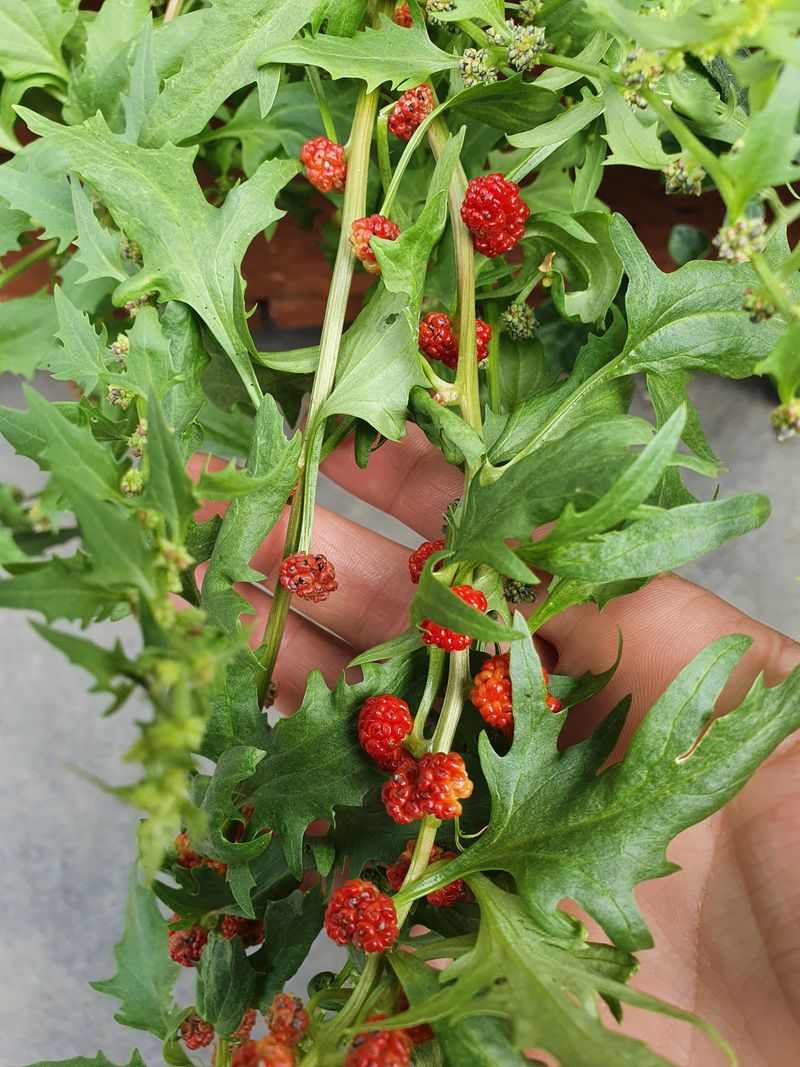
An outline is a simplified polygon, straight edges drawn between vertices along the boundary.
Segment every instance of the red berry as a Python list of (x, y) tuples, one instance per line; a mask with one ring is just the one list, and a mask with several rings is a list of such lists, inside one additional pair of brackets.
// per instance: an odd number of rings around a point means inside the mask
[(325, 913), (325, 928), (332, 940), (341, 945), (352, 943), (367, 953), (382, 952), (393, 945), (399, 934), (396, 912), (391, 899), (379, 891), (375, 884), (359, 879), (354, 879), (347, 882), (332, 894)]
[[(510, 654), (505, 652), (485, 660), (480, 672), (475, 676), (470, 698), (473, 704), (487, 723), (508, 733), (513, 732), (513, 721), (510, 664)], [(557, 698), (548, 693), (546, 699), (546, 706), (553, 712), (561, 711), (561, 703)], [(549, 684), (548, 672), (542, 667), (542, 673), (545, 685)]]
[[(176, 962), (185, 967), (194, 967), (200, 958), (208, 939), (208, 933), (199, 926), (193, 925), (185, 929), (168, 930), (169, 956)], [(173, 915), (171, 922), (176, 922), (180, 920), (179, 916)]]
[(262, 943), (264, 939), (264, 924), (262, 920), (253, 920), (238, 916), (230, 915), (223, 915), (219, 928), (220, 935), (226, 939), (238, 936), (245, 947), (252, 947)]
[(179, 1030), (181, 1038), (188, 1049), (192, 1051), (209, 1046), (214, 1040), (215, 1036), (214, 1027), (201, 1018), (196, 1012), (192, 1012), (180, 1025)]
[(323, 554), (296, 553), (283, 560), (280, 567), (279, 578), (282, 586), (290, 592), (305, 600), (316, 603), (326, 600), (331, 592), (335, 591), (338, 587), (333, 566)]
[(411, 730), (413, 722), (408, 706), (403, 700), (388, 694), (368, 698), (362, 706), (359, 715), (359, 739), (361, 746), (380, 768), (388, 771), (395, 768), (403, 755), (401, 744)]
[(470, 797), (474, 785), (467, 775), (463, 758), (456, 753), (424, 753), (418, 762), (410, 758), (404, 759), (384, 785), (382, 792), (382, 797), (387, 813), (397, 824), (406, 825), (429, 814), (443, 821), (461, 815), (462, 807), (459, 801)]
[(240, 1043), (248, 1040), (257, 1020), (257, 1014), (255, 1008), (247, 1008), (239, 1025), (229, 1039), (230, 1043)]
[[(423, 643), (430, 645), (435, 645), (449, 652), (464, 650), (472, 644), (473, 640), (472, 636), (460, 634), (439, 625), (425, 618), (420, 625), (422, 632)], [(468, 585), (451, 587), (451, 591), (458, 596), (466, 603), (480, 612), (485, 613), (488, 608), (488, 603), (484, 594)]]
[(413, 20), (410, 9), (409, 4), (405, 2), (395, 9), (393, 17), (395, 23), (405, 28), (411, 28), (413, 25)]
[[(420, 324), (418, 340), (419, 347), (429, 358), (439, 360), (451, 369), (456, 370), (458, 363), (459, 344), (453, 333), (451, 321), (447, 315), (441, 312), (431, 312), (424, 317)], [(492, 335), (492, 327), (480, 319), (476, 319), (476, 350), (478, 363), (484, 361), (488, 354), (488, 345)]]
[(266, 1018), (268, 1028), (273, 1037), (292, 1048), (302, 1040), (308, 1025), (309, 1018), (301, 1000), (297, 997), (281, 993), (274, 997)]
[(402, 1030), (359, 1033), (352, 1041), (345, 1057), (343, 1067), (406, 1067), (410, 1064), (413, 1046), (411, 1038)]
[[(458, 879), (442, 888), (427, 895), (428, 902), (434, 906), (450, 906), (465, 897), (465, 885), (463, 879)], [(386, 869), (386, 875), (393, 890), (399, 890), (407, 874), (416, 842), (411, 839), (396, 863)], [(429, 862), (433, 863), (445, 859), (452, 859), (457, 857), (457, 853), (445, 850), (434, 844), (431, 852)]]
[(221, 876), (225, 876), (227, 869), (227, 864), (216, 861), (206, 857), (204, 860), (205, 865), (216, 874)]
[(416, 549), (410, 554), (408, 562), (408, 566), (411, 579), (414, 584), (418, 584), (425, 564), (431, 555), (444, 549), (445, 543), (444, 539), (432, 541), (425, 541)]
[(476, 319), (476, 345), (477, 359), (478, 363), (484, 362), (488, 355), (488, 346), (492, 336), (492, 326), (480, 319)]
[(305, 166), (306, 177), (321, 192), (342, 191), (345, 186), (347, 166), (344, 160), (344, 147), (324, 137), (320, 136), (304, 144), (300, 154), (300, 160)]
[(246, 1042), (240, 1047), (234, 1050), (231, 1061), (232, 1067), (295, 1067), (297, 1060), (294, 1050), (279, 1042), (271, 1034), (254, 1041), (252, 1040)]
[(355, 256), (363, 263), (366, 270), (373, 274), (380, 274), (380, 268), (370, 244), (372, 236), (392, 241), (396, 240), (400, 233), (399, 226), (381, 214), (374, 214), (368, 217), (361, 218), (353, 222), (350, 237)]
[(515, 182), (507, 180), (499, 173), (472, 179), (469, 183), (461, 208), (461, 217), (471, 232), (475, 249), (490, 258), (504, 254), (516, 247), (524, 234), (525, 223), (531, 211), (519, 196), (519, 187)]
[(188, 833), (185, 832), (180, 834), (175, 838), (174, 847), (177, 854), (177, 863), (182, 866), (188, 868), (195, 868), (201, 866), (203, 862), (203, 857), (198, 853), (192, 849)]
[(406, 92), (400, 96), (388, 118), (388, 127), (391, 133), (403, 140), (409, 141), (420, 124), (434, 109), (434, 100), (431, 85), (424, 83)]

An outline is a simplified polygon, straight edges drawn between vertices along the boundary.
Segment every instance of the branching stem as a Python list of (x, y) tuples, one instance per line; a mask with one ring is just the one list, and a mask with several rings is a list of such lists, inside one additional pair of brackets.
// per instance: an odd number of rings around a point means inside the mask
[(58, 245), (58, 239), (53, 239), (40, 244), (25, 256), (23, 256), (0, 273), (0, 290), (37, 263), (49, 257), (55, 252)]

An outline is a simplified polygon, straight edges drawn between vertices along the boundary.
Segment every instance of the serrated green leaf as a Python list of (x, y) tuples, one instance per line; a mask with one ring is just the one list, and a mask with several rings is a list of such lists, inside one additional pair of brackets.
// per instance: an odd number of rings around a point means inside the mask
[(581, 101), (555, 117), (509, 137), (509, 141), (513, 146), (532, 149), (561, 144), (582, 130), (604, 112), (605, 106), (602, 97), (592, 95), (588, 89), (583, 88)]
[(438, 403), (431, 397), (427, 389), (414, 385), (409, 396), (409, 408), (414, 419), (432, 443), (443, 452), (448, 462), (452, 464), (460, 464), (466, 462), (474, 469), (485, 455), (485, 446), (478, 434), (458, 414)]
[(422, 647), (421, 635), (417, 627), (411, 627), (396, 637), (371, 648), (353, 659), (347, 666), (352, 667), (361, 666), (369, 663), (376, 662), (407, 654)]
[(31, 624), (37, 633), (65, 655), (71, 663), (89, 672), (96, 680), (90, 692), (108, 692), (117, 696), (128, 690), (128, 685), (120, 685), (118, 679), (129, 671), (130, 664), (119, 642), (111, 649), (102, 648), (93, 641), (49, 627), (33, 620)]
[[(57, 1061), (48, 1060), (29, 1065), (29, 1067), (118, 1067), (99, 1050), (95, 1057), (75, 1057), (70, 1059)], [(124, 1067), (146, 1067), (138, 1050), (134, 1050), (130, 1060)]]
[(584, 542), (539, 548), (537, 543), (519, 548), (519, 556), (532, 565), (545, 568), (564, 577), (596, 582), (625, 580), (649, 576), (681, 566), (762, 525), (768, 519), (771, 509), (768, 498), (759, 494), (740, 494), (726, 500), (682, 505), (638, 521), (619, 531), (607, 533)]
[[(143, 269), (123, 284), (125, 300), (155, 288), (163, 299), (178, 299), (196, 310), (237, 369), (254, 402), (261, 394), (249, 357), (253, 346), (245, 324), (239, 265), (249, 243), (258, 232), (284, 216), (273, 204), (277, 193), (299, 169), (298, 161), (266, 161), (251, 179), (232, 190), (221, 209), (213, 208), (205, 198), (192, 169), (197, 148), (178, 148), (172, 145), (150, 150), (131, 145), (112, 133), (100, 114), (80, 126), (62, 127), (26, 110), (25, 117), (32, 129), (65, 152), (74, 169), (94, 186), (123, 232), (142, 246)], [(147, 198), (148, 212), (141, 212), (142, 197)], [(5, 195), (0, 180), (0, 194)]]
[(221, 755), (205, 793), (201, 807), (206, 817), (204, 831), (197, 844), (200, 852), (226, 864), (237, 864), (248, 863), (266, 850), (270, 846), (271, 834), (260, 834), (249, 839), (231, 841), (223, 832), (232, 819), (241, 821), (241, 812), (231, 799), (236, 793), (239, 784), (251, 778), (266, 755), (263, 750), (243, 745), (234, 745)]
[(412, 28), (401, 27), (385, 15), (381, 15), (378, 28), (369, 27), (352, 38), (337, 38), (327, 34), (269, 46), (261, 57), (262, 62), (273, 63), (311, 64), (323, 68), (334, 78), (353, 78), (365, 81), (369, 93), (387, 81), (393, 88), (417, 85), (437, 71), (455, 68), (458, 64), (458, 57), (443, 51), (432, 43), (423, 24), (416, 22)]
[(92, 989), (120, 1000), (120, 1007), (114, 1018), (123, 1025), (150, 1032), (161, 1038), (166, 1038), (169, 1032), (168, 1019), (173, 1008), (172, 989), (181, 968), (169, 958), (167, 947), (167, 926), (159, 911), (153, 892), (140, 885), (135, 867), (129, 880), (123, 937), (113, 950), (118, 969), (116, 975), (108, 980), (91, 982)]
[(140, 500), (142, 508), (150, 508), (163, 514), (167, 522), (168, 534), (175, 542), (182, 543), (187, 526), (196, 508), (196, 502), (193, 484), (186, 472), (174, 430), (168, 423), (156, 396), (152, 393), (147, 402), (147, 446), (148, 466), (145, 488)]
[[(450, 590), (449, 586), (436, 577), (432, 568), (443, 554), (435, 552), (421, 574), (416, 595), (412, 603), (410, 613), (412, 622), (420, 623), (427, 618), (439, 625), (445, 626), (460, 634), (468, 635), (486, 642), (515, 640), (517, 636), (509, 627), (470, 606)], [(522, 567), (517, 560), (517, 568)]]
[(0, 72), (6, 78), (24, 78), (34, 74), (49, 73), (66, 81), (68, 72), (60, 49), (77, 16), (76, 5), (64, 6), (56, 0), (4, 0), (0, 10)]
[(225, 516), (203, 584), (202, 601), (212, 623), (232, 634), (237, 633), (239, 617), (250, 605), (233, 586), (239, 582), (261, 580), (263, 576), (248, 565), (250, 560), (279, 517), (297, 477), (301, 440), (297, 434), (288, 442), (283, 431), (283, 422), (272, 396), (265, 396), (256, 415), (248, 461), (245, 470), (249, 477), (270, 479), (261, 489), (233, 501)]
[[(142, 134), (142, 143), (149, 147), (160, 147), (170, 141), (177, 144), (200, 132), (221, 105), (238, 90), (256, 81), (265, 48), (289, 40), (308, 22), (319, 4), (319, 0), (215, 0), (205, 20), (202, 34), (189, 45), (179, 72), (169, 79), (149, 112)], [(208, 41), (215, 41), (213, 66), (208, 66)], [(266, 107), (261, 109), (265, 115), (270, 108)]]
[(20, 246), (19, 237), (30, 225), (28, 216), (25, 212), (13, 209), (4, 200), (0, 200), (0, 256), (5, 256), (7, 252), (19, 250)]
[(106, 360), (108, 354), (106, 329), (103, 325), (98, 335), (88, 316), (74, 306), (60, 286), (56, 285), (54, 291), (54, 309), (58, 318), (58, 331), (54, 334), (60, 343), (42, 365), (56, 380), (76, 382), (85, 393), (92, 393), (107, 373)]
[(552, 295), (555, 306), (565, 318), (590, 323), (600, 319), (608, 309), (617, 292), (622, 276), (622, 263), (611, 240), (609, 215), (598, 212), (579, 212), (572, 216), (559, 212), (543, 212), (534, 216), (527, 226), (525, 244), (535, 249), (534, 258), (539, 263), (550, 251), (557, 253), (552, 265), (553, 282)]
[(262, 1012), (267, 1011), (272, 999), (295, 974), (307, 957), (312, 945), (322, 928), (324, 915), (324, 903), (318, 886), (303, 892), (295, 892), (284, 899), (272, 902), (268, 905), (265, 920), (265, 942), (259, 951), (252, 956), (250, 962), (258, 973), (255, 985), (255, 1000)]
[(411, 1022), (417, 1018), (442, 1018), (452, 1026), (464, 1025), (472, 1015), (500, 1017), (511, 1029), (513, 1048), (541, 1048), (571, 1067), (669, 1067), (669, 1062), (647, 1048), (643, 1043), (601, 1023), (598, 996), (694, 1023), (716, 1040), (726, 1051), (731, 1052), (713, 1029), (690, 1013), (633, 989), (624, 983), (636, 966), (634, 958), (608, 945), (587, 942), (580, 922), (563, 921), (560, 938), (541, 928), (526, 911), (522, 900), (479, 875), (470, 881), (481, 907), (481, 922), (475, 947), (438, 974), (440, 989), (397, 1018)]
[(659, 170), (679, 157), (680, 152), (666, 153), (662, 147), (659, 139), (657, 122), (640, 119), (635, 109), (625, 101), (616, 87), (606, 84), (603, 88), (603, 99), (605, 104), (606, 140), (612, 152), (605, 160), (605, 165), (621, 165), (653, 170)]
[(0, 373), (18, 374), (30, 380), (39, 367), (46, 366), (49, 360), (58, 349), (54, 336), (57, 324), (55, 309), (52, 297), (44, 292), (0, 302)]
[(595, 423), (582, 423), (558, 440), (543, 444), (529, 455), (510, 465), (496, 481), (483, 485), (472, 483), (461, 521), (453, 539), (452, 548), (455, 558), (488, 563), (518, 581), (530, 581), (530, 572), (505, 542), (509, 537), (526, 543), (535, 528), (558, 517), (570, 502), (577, 511), (590, 506), (609, 489), (635, 458), (630, 446), (649, 442), (652, 431), (647, 424), (629, 417), (618, 417)]
[[(526, 711), (515, 719), (514, 742), (507, 756), (498, 756), (485, 737), (481, 742), (481, 761), (492, 796), (492, 817), (486, 833), (461, 857), (415, 884), (414, 895), (422, 895), (462, 875), (481, 870), (508, 870), (534, 919), (555, 938), (564, 934), (564, 922), (555, 909), (562, 898), (572, 898), (598, 921), (617, 946), (630, 951), (653, 944), (637, 905), (633, 890), (641, 881), (664, 876), (676, 869), (665, 857), (668, 844), (679, 832), (709, 816), (733, 797), (776, 746), (800, 725), (800, 667), (781, 684), (768, 690), (760, 677), (739, 707), (708, 726), (718, 694), (750, 643), (746, 636), (722, 637), (697, 655), (649, 710), (636, 731), (623, 761), (598, 774), (619, 736), (627, 714), (627, 700), (614, 709), (588, 740), (559, 754), (557, 744), (564, 718), (545, 709), (543, 684), (532, 642), (525, 640), (512, 645), (511, 671), (515, 705)], [(519, 615), (514, 623), (522, 630), (526, 625)]]
[(363, 681), (349, 686), (342, 675), (333, 690), (329, 690), (319, 672), (312, 671), (300, 710), (289, 719), (281, 719), (268, 735), (265, 742), (266, 755), (249, 784), (249, 801), (255, 807), (253, 822), (273, 828), (282, 844), (291, 869), (299, 875), (303, 834), (310, 823), (318, 818), (333, 820), (333, 805), (357, 805), (380, 780), (380, 774), (360, 748), (356, 726), (358, 710), (368, 695), (386, 692), (404, 696), (409, 702), (419, 683), (417, 657), (412, 656), (379, 665), (369, 664), (363, 668)]
[(68, 159), (65, 153), (52, 144), (38, 140), (27, 145), (11, 159), (0, 167), (0, 195), (14, 208), (25, 213), (35, 226), (43, 228), (42, 238), (58, 238), (58, 253), (64, 252), (76, 235), (76, 229), (70, 187), (67, 179)]
[(237, 935), (227, 939), (212, 931), (197, 968), (196, 1004), (198, 1012), (202, 1018), (213, 1024), (216, 1031), (224, 1036), (230, 1036), (239, 1027), (246, 1008), (250, 1005), (256, 976), (240, 939)]
[(90, 201), (80, 183), (74, 178), (70, 182), (74, 216), (77, 232), (75, 244), (79, 247), (73, 258), (76, 264), (84, 268), (84, 273), (80, 279), (82, 284), (92, 280), (108, 278), (123, 282), (128, 276), (122, 267), (120, 234), (101, 225), (95, 214)]
[(81, 555), (66, 559), (55, 558), (21, 571), (15, 569), (16, 573), (0, 582), (0, 607), (41, 612), (49, 623), (59, 619), (76, 620), (85, 624), (101, 612), (109, 610), (118, 601), (118, 594), (94, 584), (85, 555)]
[(213, 697), (202, 750), (202, 754), (217, 761), (226, 749), (235, 744), (251, 745), (257, 748), (263, 748), (269, 727), (257, 697), (257, 684), (261, 671), (256, 657), (248, 650), (242, 650), (227, 665), (224, 684), (221, 691)]

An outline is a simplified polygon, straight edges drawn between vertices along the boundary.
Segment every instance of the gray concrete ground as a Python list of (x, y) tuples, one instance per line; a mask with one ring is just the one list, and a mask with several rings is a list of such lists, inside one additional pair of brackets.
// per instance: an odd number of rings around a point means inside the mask
[[(132, 739), (137, 706), (133, 703), (116, 717), (100, 720), (104, 700), (85, 694), (86, 675), (63, 661), (28, 627), (20, 614), (0, 612), (1, 682), (0, 725), (0, 945), (0, 1067), (16, 1067), (39, 1060), (92, 1054), (101, 1047), (114, 1062), (126, 1062), (132, 1048), (138, 1045), (150, 1067), (161, 1062), (158, 1046), (149, 1036), (122, 1029), (112, 1021), (116, 1002), (89, 989), (86, 982), (113, 974), (112, 944), (119, 938), (126, 879), (133, 858), (135, 814), (104, 795), (70, 769), (76, 766), (112, 782), (125, 780), (119, 757)], [(722, 480), (722, 494), (758, 489), (772, 496), (774, 513), (764, 528), (684, 569), (684, 574), (707, 586), (762, 621), (799, 638), (800, 508), (797, 495), (800, 442), (776, 445), (766, 418), (773, 401), (761, 382), (735, 383), (700, 377), (691, 388), (714, 447), (732, 469)], [(327, 483), (320, 491), (321, 502), (410, 545), (416, 542), (413, 534)], [(0, 440), (0, 478), (34, 488), (38, 477), (28, 462), (15, 460)], [(0, 404), (20, 404), (17, 383), (0, 380)], [(102, 626), (97, 637), (111, 639), (111, 626)], [(60, 386), (46, 382), (49, 395)], [(321, 954), (314, 969), (327, 965)]]

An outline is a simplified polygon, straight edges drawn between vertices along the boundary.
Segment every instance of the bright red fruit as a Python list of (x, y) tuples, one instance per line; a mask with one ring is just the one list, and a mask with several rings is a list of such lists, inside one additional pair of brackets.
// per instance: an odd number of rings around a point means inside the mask
[(463, 759), (459, 754), (452, 752), (424, 753), (418, 762), (409, 757), (402, 761), (383, 787), (382, 797), (387, 813), (398, 824), (405, 825), (430, 815), (441, 820), (448, 820), (460, 815), (463, 810), (459, 800), (468, 798), (473, 790), (473, 783), (468, 777)]
[(372, 236), (392, 241), (398, 238), (400, 231), (396, 223), (379, 214), (375, 214), (358, 219), (353, 222), (350, 238), (356, 258), (362, 262), (366, 270), (373, 274), (380, 274), (380, 267), (371, 246), (371, 240)]
[(331, 592), (338, 588), (334, 568), (330, 561), (322, 554), (296, 553), (283, 560), (280, 567), (279, 580), (284, 588), (305, 600), (316, 603), (326, 600)]
[(323, 192), (342, 191), (345, 186), (347, 166), (344, 160), (344, 146), (321, 136), (305, 143), (300, 153), (300, 159), (305, 166), (306, 175), (311, 184)]
[[(208, 933), (196, 924), (185, 929), (168, 930), (168, 936), (169, 956), (176, 962), (185, 967), (192, 967), (197, 964), (208, 941)], [(179, 921), (179, 916), (173, 914), (171, 922)]]
[(180, 834), (175, 838), (174, 847), (177, 854), (177, 863), (182, 866), (188, 868), (195, 868), (201, 866), (203, 862), (203, 857), (198, 853), (192, 849), (188, 833), (185, 832)]
[(224, 915), (221, 920), (219, 929), (220, 934), (227, 939), (238, 935), (245, 947), (252, 947), (262, 943), (264, 939), (264, 924), (262, 920), (253, 920), (243, 917), (231, 915)]
[(254, 1041), (250, 1040), (232, 1052), (231, 1067), (295, 1067), (297, 1060), (294, 1050), (279, 1042), (271, 1034)]
[[(474, 685), (470, 695), (471, 701), (488, 724), (508, 732), (513, 729), (513, 718), (509, 652), (505, 652), (486, 660), (481, 670), (474, 678)], [(546, 704), (549, 710), (556, 712), (561, 710), (561, 702), (549, 692), (546, 698)], [(542, 667), (542, 673), (545, 685), (549, 684), (548, 672)]]
[(411, 1062), (413, 1043), (408, 1034), (401, 1030), (390, 1031), (386, 1030), (362, 1033), (353, 1038), (345, 1057), (343, 1067), (407, 1067)]
[[(420, 625), (423, 643), (430, 645), (435, 645), (449, 652), (464, 650), (472, 644), (473, 640), (472, 636), (460, 634), (439, 625), (428, 619), (424, 619)], [(485, 613), (488, 608), (488, 603), (483, 593), (468, 585), (451, 587), (451, 591), (466, 603), (480, 612)]]
[(475, 249), (490, 258), (505, 254), (518, 245), (524, 234), (525, 224), (531, 211), (519, 195), (519, 186), (514, 182), (506, 179), (499, 173), (472, 179), (469, 183), (461, 208), (461, 217), (472, 234)]
[(257, 1020), (257, 1014), (255, 1008), (247, 1008), (239, 1025), (229, 1039), (231, 1043), (240, 1043), (245, 1041), (249, 1038)]
[(408, 565), (411, 581), (415, 584), (419, 583), (420, 577), (425, 564), (432, 554), (444, 550), (445, 544), (444, 539), (432, 541), (425, 541), (409, 555)]
[(308, 1025), (309, 1017), (300, 998), (281, 992), (274, 997), (266, 1017), (267, 1026), (272, 1036), (287, 1046), (293, 1047), (302, 1040)]
[(388, 128), (392, 134), (403, 140), (409, 141), (421, 123), (434, 109), (434, 100), (431, 85), (424, 83), (400, 95), (388, 119)]
[[(428, 894), (426, 898), (431, 905), (438, 906), (450, 906), (465, 897), (465, 884), (463, 879), (458, 879), (440, 889)], [(386, 872), (387, 878), (393, 890), (399, 891), (408, 871), (416, 842), (412, 840), (407, 842), (404, 852), (400, 856), (396, 863), (387, 868)], [(443, 860), (457, 858), (457, 853), (445, 850), (434, 844), (428, 861), (432, 863)]]
[(215, 1036), (214, 1027), (199, 1016), (196, 1012), (192, 1012), (180, 1025), (179, 1030), (182, 1040), (188, 1049), (192, 1051), (209, 1046), (214, 1040)]
[(389, 694), (384, 694), (368, 698), (362, 706), (359, 715), (359, 739), (361, 746), (380, 768), (389, 771), (395, 769), (403, 754), (401, 744), (411, 730), (413, 722), (408, 706), (403, 700)]
[[(430, 312), (421, 321), (419, 330), (418, 343), (419, 347), (429, 358), (441, 361), (452, 370), (456, 370), (458, 363), (459, 344), (453, 333), (452, 323), (448, 316), (441, 312)], [(492, 336), (492, 327), (480, 319), (476, 319), (476, 355), (479, 363), (486, 359), (488, 352), (488, 344)]]
[(394, 10), (393, 18), (395, 23), (405, 28), (411, 28), (413, 25), (413, 20), (410, 9), (409, 4), (406, 1)]
[(396, 941), (399, 933), (395, 908), (390, 898), (379, 891), (375, 884), (359, 879), (354, 879), (347, 882), (332, 894), (325, 913), (325, 928), (332, 940), (341, 945), (351, 943), (368, 953), (385, 951)]

